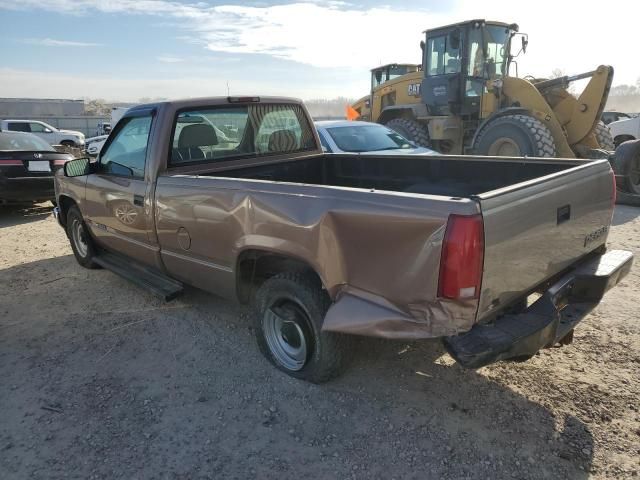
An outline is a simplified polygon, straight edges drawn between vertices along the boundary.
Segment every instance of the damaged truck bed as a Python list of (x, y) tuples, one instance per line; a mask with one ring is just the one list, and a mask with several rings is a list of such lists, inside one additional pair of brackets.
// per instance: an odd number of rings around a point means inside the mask
[(434, 156), (372, 156), (323, 154), (306, 109), (297, 101), (283, 98), (227, 97), (165, 102), (131, 109), (113, 130), (96, 163), (78, 159), (56, 177), (57, 217), (67, 232), (77, 259), (84, 267), (104, 266), (169, 299), (179, 293), (184, 283), (255, 306), (256, 335), (262, 352), (280, 369), (296, 377), (320, 383), (336, 375), (348, 361), (351, 334), (400, 339), (444, 338), (448, 350), (463, 366), (478, 367), (501, 359), (528, 358), (541, 348), (569, 340), (574, 326), (629, 270), (633, 258), (629, 252), (604, 252), (615, 199), (615, 181), (608, 161)]

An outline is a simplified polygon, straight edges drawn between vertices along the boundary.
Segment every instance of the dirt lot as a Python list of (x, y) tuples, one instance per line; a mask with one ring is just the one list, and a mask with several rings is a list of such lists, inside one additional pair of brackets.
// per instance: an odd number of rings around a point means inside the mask
[[(191, 289), (180, 300), (165, 304), (105, 270), (87, 271), (76, 264), (65, 236), (44, 205), (31, 209), (1, 209), (0, 219), (0, 478), (296, 478), (302, 475), (308, 478), (637, 478), (640, 474), (640, 265), (632, 272), (578, 328), (574, 345), (545, 351), (527, 363), (502, 363), (476, 371), (462, 371), (435, 342), (404, 343), (362, 340), (348, 374), (329, 384), (317, 386), (295, 381), (271, 367), (256, 350), (248, 310)], [(640, 253), (640, 208), (618, 207), (609, 243)]]

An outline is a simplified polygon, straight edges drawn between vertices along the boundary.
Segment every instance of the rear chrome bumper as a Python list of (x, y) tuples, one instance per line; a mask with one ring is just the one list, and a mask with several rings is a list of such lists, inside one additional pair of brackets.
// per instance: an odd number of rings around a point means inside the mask
[(630, 251), (613, 250), (601, 255), (587, 260), (565, 275), (548, 289), (540, 298), (521, 313), (502, 316), (490, 324), (476, 325), (468, 332), (458, 335), (444, 338), (444, 343), (446, 348), (456, 361), (466, 368), (478, 368), (502, 360), (523, 360), (531, 357), (542, 348), (550, 347), (569, 338), (574, 328), (599, 302), (607, 291), (613, 287), (630, 271), (634, 256)]

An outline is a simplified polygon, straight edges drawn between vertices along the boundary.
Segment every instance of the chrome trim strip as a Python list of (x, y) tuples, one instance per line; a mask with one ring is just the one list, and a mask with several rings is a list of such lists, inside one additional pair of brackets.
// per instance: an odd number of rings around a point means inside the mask
[(224, 266), (214, 263), (180, 254), (175, 252), (162, 249), (160, 253), (182, 260), (188, 261), (199, 264), (203, 266), (230, 273), (234, 272), (232, 268)]

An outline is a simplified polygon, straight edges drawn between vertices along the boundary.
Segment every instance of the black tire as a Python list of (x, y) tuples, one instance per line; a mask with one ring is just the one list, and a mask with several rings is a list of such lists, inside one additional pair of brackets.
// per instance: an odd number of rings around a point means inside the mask
[(598, 122), (595, 127), (594, 132), (597, 141), (601, 149), (609, 151), (614, 151), (615, 147), (614, 140), (609, 128), (602, 122)]
[(615, 160), (614, 169), (618, 175), (623, 175), (618, 180), (618, 186), (624, 191), (636, 195), (640, 195), (640, 140), (630, 140), (619, 145), (615, 152)]
[(69, 147), (75, 147), (76, 145), (76, 143), (72, 141), (68, 140), (64, 140), (60, 142), (60, 146), (61, 145)]
[(431, 148), (431, 142), (429, 136), (427, 127), (412, 119), (402, 118), (397, 118), (389, 121), (384, 125), (393, 130), (412, 142), (417, 145), (423, 147)]
[(71, 244), (74, 255), (78, 263), (85, 268), (92, 269), (100, 268), (93, 260), (96, 254), (96, 250), (85, 223), (77, 206), (73, 205), (68, 211), (66, 217), (66, 232)]
[[(323, 321), (330, 304), (330, 299), (317, 280), (312, 275), (294, 272), (289, 272), (277, 275), (265, 281), (258, 290), (255, 297), (254, 310), (257, 343), (264, 356), (279, 369), (293, 377), (315, 383), (323, 383), (341, 374), (346, 366), (350, 351), (351, 337), (321, 331)], [(282, 322), (279, 328), (273, 328), (273, 324), (278, 321)]]
[(510, 114), (496, 118), (483, 127), (477, 137), (473, 148), (476, 155), (504, 156), (554, 157), (556, 157), (556, 145), (550, 130), (541, 122), (532, 116), (521, 114)]

